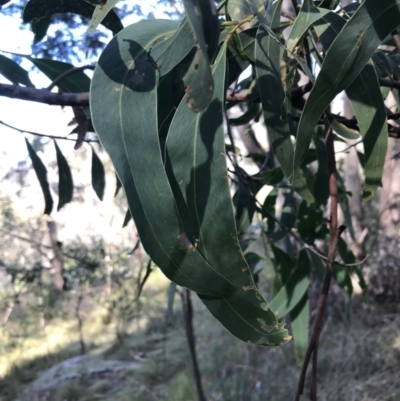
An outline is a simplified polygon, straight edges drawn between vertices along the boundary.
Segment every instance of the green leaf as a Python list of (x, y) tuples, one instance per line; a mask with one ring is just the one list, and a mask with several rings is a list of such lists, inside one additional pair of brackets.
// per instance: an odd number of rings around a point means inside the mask
[(155, 61), (161, 77), (168, 73), (186, 57), (195, 46), (196, 44), (187, 19), (184, 19), (174, 33), (168, 38), (156, 44), (151, 50), (151, 55)]
[(336, 134), (343, 138), (351, 140), (359, 139), (360, 138), (360, 134), (354, 130), (350, 129), (343, 124), (336, 120), (331, 113), (327, 112), (326, 111), (326, 116), (331, 127)]
[(103, 200), (104, 191), (105, 187), (105, 173), (104, 166), (92, 147), (91, 146), (92, 152), (92, 165), (91, 170), (92, 186), (99, 199)]
[[(92, 2), (84, 0), (29, 0), (25, 7), (23, 14), (23, 21), (26, 23), (34, 20), (38, 21), (56, 14), (63, 13), (68, 13), (68, 12), (81, 15), (91, 20), (95, 7)], [(117, 14), (113, 11), (111, 11), (102, 22), (102, 25), (109, 29), (115, 34), (124, 28)]]
[(275, 207), (278, 195), (278, 189), (274, 188), (267, 196), (264, 202), (262, 212), (263, 217), (268, 219), (267, 220), (268, 228), (267, 233), (271, 233), (274, 231), (275, 227), (275, 221), (272, 216), (275, 216)]
[[(288, 122), (280, 120), (281, 110), (281, 106), (285, 97), (280, 78), (280, 59), (281, 45), (265, 31), (260, 27), (257, 34), (256, 51), (256, 70), (260, 92), (265, 123), (267, 128), (269, 141), (285, 175), (292, 184), (294, 189), (308, 202), (313, 202), (313, 197), (306, 184), (299, 170), (293, 171), (293, 147)], [(274, 6), (272, 25), (272, 29), (278, 29), (280, 22), (280, 11), (282, 2), (279, 0)], [(269, 95), (273, 92), (274, 96)]]
[(297, 208), (292, 189), (286, 189), (281, 191), (284, 196), (284, 202), (281, 210), (281, 214), (279, 219), (281, 224), (286, 228), (284, 229), (278, 226), (278, 230), (273, 233), (269, 236), (269, 242), (273, 243), (277, 242), (281, 240), (287, 235), (289, 230), (291, 230), (294, 225), (296, 221)]
[(232, 205), (226, 165), (223, 120), (226, 85), (226, 46), (223, 46), (213, 67), (213, 75), (216, 86), (213, 99), (206, 110), (195, 115), (188, 109), (183, 101), (178, 108), (171, 124), (167, 139), (167, 152), (170, 166), (167, 170), (181, 214), (185, 232), (199, 240), (197, 248), (206, 260), (224, 277), (235, 284), (236, 290), (230, 297), (218, 298), (199, 294), (200, 298), (213, 315), (235, 336), (246, 342), (262, 345), (280, 345), (289, 340), (283, 323), (279, 323), (256, 287), (239, 245)]
[(34, 19), (31, 23), (31, 29), (34, 34), (34, 42), (32, 43), (36, 44), (40, 42), (46, 35), (51, 22), (51, 17), (47, 17), (39, 20)]
[(139, 299), (145, 284), (147, 281), (150, 275), (153, 271), (154, 270), (152, 267), (152, 260), (150, 259), (147, 264), (145, 274), (139, 286), (137, 295), (137, 299)]
[(126, 212), (122, 228), (126, 227), (132, 218), (131, 211), (130, 213), (129, 207), (127, 211), (128, 212)]
[[(363, 196), (363, 200), (369, 200), (375, 193), (380, 183), (383, 172), (383, 168), (386, 154), (388, 137), (388, 129), (386, 119), (386, 109), (381, 95), (380, 88), (375, 70), (371, 61), (369, 59), (359, 74), (350, 85), (346, 88), (346, 92), (351, 102), (357, 118), (364, 145), (365, 165), (365, 186)], [(340, 32), (345, 23), (343, 19), (331, 12), (326, 18), (326, 23), (315, 27), (317, 34), (319, 35), (325, 49), (330, 49), (331, 44), (336, 33)]]
[[(26, 58), (30, 61), (44, 74), (52, 81), (53, 81), (61, 74), (74, 68), (72, 64), (67, 63), (49, 59), (40, 59), (27, 56)], [(63, 87), (67, 90), (71, 92), (88, 92), (90, 87), (90, 78), (82, 71), (81, 71), (63, 78), (58, 84)]]
[(306, 293), (290, 314), (292, 332), (295, 350), (296, 361), (298, 365), (301, 365), (304, 359), (304, 358), (308, 343), (309, 326), (310, 316), (310, 307), (308, 298), (308, 294)]
[(298, 265), (292, 272), (277, 295), (270, 302), (270, 307), (279, 318), (281, 318), (293, 310), (299, 303), (308, 289), (310, 282), (310, 264), (305, 250), (304, 249), (300, 252)]
[[(327, 157), (325, 141), (319, 138), (315, 137), (314, 141), (317, 153), (318, 165), (318, 170), (315, 178), (314, 187), (314, 195), (316, 200), (316, 204), (325, 206), (328, 200), (329, 196), (329, 177)], [(317, 127), (317, 131), (318, 129), (321, 127)]]
[(119, 192), (122, 187), (122, 184), (117, 174), (115, 174), (116, 180), (116, 189), (114, 195), (114, 199), (118, 194)]
[(388, 129), (386, 117), (386, 108), (380, 91), (380, 87), (373, 64), (370, 60), (361, 73), (348, 87), (346, 91), (357, 119), (361, 134), (363, 138), (365, 167), (364, 165), (365, 179), (365, 183), (363, 195), (363, 200), (367, 201), (371, 199), (377, 190), (381, 182), (387, 149), (388, 139)]
[(184, 78), (184, 82), (186, 87), (186, 99), (187, 105), (192, 111), (196, 113), (205, 109), (211, 101), (214, 89), (214, 84), (211, 73), (208, 56), (200, 49), (198, 49), (195, 55), (191, 65), (187, 73)]
[[(399, 19), (400, 0), (382, 0), (378, 2), (374, 0), (365, 0), (339, 33), (327, 52), (320, 72), (304, 108), (298, 128), (293, 169), (297, 170), (308, 151), (313, 130), (323, 112), (338, 93), (347, 88), (360, 73), (374, 53), (379, 45), (391, 31), (397, 27)], [(337, 60), (341, 60), (339, 69), (337, 65)]]
[(214, 2), (199, 0), (183, 0), (187, 18), (197, 41), (199, 46), (191, 65), (187, 73), (184, 78), (186, 89), (186, 99), (188, 107), (195, 112), (203, 111), (208, 105), (212, 98), (214, 88), (214, 84), (211, 73), (210, 64), (214, 57), (218, 45), (219, 37), (219, 25), (218, 16)]
[(50, 191), (49, 184), (47, 178), (47, 170), (43, 163), (27, 139), (25, 137), (25, 140), (29, 155), (31, 159), (34, 170), (38, 179), (44, 196), (45, 202), (45, 207), (44, 214), (50, 215), (53, 205), (53, 200)]
[(253, 217), (256, 210), (256, 206), (254, 198), (250, 195), (255, 193), (254, 187), (254, 183), (250, 180), (248, 180), (244, 171), (238, 166), (237, 171), (241, 176), (241, 178), (238, 178), (238, 188), (236, 196), (236, 223), (238, 232), (247, 232), (248, 229), (252, 222)]
[(297, 219), (297, 226), (298, 232), (303, 240), (309, 244), (313, 245), (316, 239), (324, 239), (325, 230), (322, 224), (323, 214), (321, 208), (317, 208), (315, 204), (310, 205), (304, 201), (302, 201), (299, 207)]
[[(100, 23), (102, 23), (105, 19), (114, 6), (120, 1), (118, 0), (101, 0), (100, 4), (97, 4), (94, 10), (88, 31), (88, 33), (92, 33), (95, 29), (96, 30)], [(122, 28), (118, 30), (118, 31), (122, 29)]]
[[(339, 174), (337, 174), (338, 180), (338, 199), (343, 215), (346, 227), (353, 241), (356, 241), (355, 236), (354, 228), (353, 226), (352, 217), (348, 200), (348, 194), (346, 191), (346, 188), (344, 182), (342, 178)], [(349, 196), (352, 196), (351, 193)]]
[(57, 210), (58, 211), (67, 203), (71, 202), (73, 195), (73, 183), (71, 171), (69, 166), (56, 141), (54, 139), (54, 143), (56, 151), (57, 162), (59, 173), (59, 184), (58, 189), (59, 200)]
[(228, 10), (229, 14), (233, 20), (240, 20), (249, 15), (252, 14), (254, 9), (258, 9), (265, 4), (264, 3), (263, 0), (229, 0), (228, 5)]
[(29, 77), (28, 72), (21, 67), (14, 61), (0, 54), (0, 74), (10, 81), (15, 85), (19, 85), (20, 84), (24, 85), (28, 87), (34, 87)]
[(148, 53), (156, 42), (176, 29), (176, 23), (168, 20), (145, 20), (128, 27), (118, 34), (109, 44), (100, 58), (93, 77), (91, 89), (91, 107), (93, 124), (105, 149), (109, 154), (126, 193), (130, 209), (145, 250), (168, 278), (177, 284), (197, 292), (214, 296), (227, 296), (234, 291), (235, 285), (224, 278), (204, 258), (195, 246), (196, 242), (185, 230), (177, 210), (177, 206), (164, 167), (164, 163), (159, 143), (157, 113), (157, 71), (152, 68), (153, 61)]

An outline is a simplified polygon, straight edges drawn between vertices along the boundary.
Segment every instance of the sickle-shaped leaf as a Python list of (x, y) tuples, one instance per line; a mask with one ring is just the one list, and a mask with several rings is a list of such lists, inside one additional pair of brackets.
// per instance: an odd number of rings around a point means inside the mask
[[(380, 88), (375, 70), (372, 62), (370, 59), (363, 68), (360, 73), (346, 89), (346, 93), (350, 100), (358, 122), (361, 134), (363, 138), (365, 162), (365, 184), (363, 196), (364, 201), (372, 198), (380, 183), (383, 171), (386, 154), (388, 138), (388, 130), (386, 118), (386, 109), (381, 95)], [(325, 24), (319, 24), (314, 27), (320, 38), (325, 50), (329, 49), (336, 34), (341, 30), (345, 23), (342, 18), (333, 13), (331, 13), (324, 18)], [(337, 132), (340, 134), (344, 132)]]
[[(269, 141), (280, 164), (285, 175), (292, 184), (294, 189), (308, 202), (313, 202), (313, 197), (311, 193), (308, 189), (302, 176), (299, 170), (293, 171), (293, 146), (291, 140), (290, 129), (287, 121), (282, 121), (280, 117), (281, 113), (281, 106), (284, 100), (284, 93), (280, 78), (280, 58), (281, 46), (263, 28), (259, 27), (256, 40), (256, 70), (260, 92), (265, 123), (267, 128), (268, 136)], [(280, 12), (282, 0), (280, 0), (274, 6), (272, 24), (272, 29), (279, 29), (280, 19)]]
[(44, 196), (45, 202), (45, 209), (44, 214), (50, 215), (53, 205), (53, 200), (50, 191), (49, 184), (47, 178), (47, 170), (43, 163), (27, 139), (25, 137), (25, 140), (29, 155), (31, 159), (33, 167), (38, 179)]
[(10, 81), (15, 85), (19, 85), (20, 84), (24, 85), (28, 87), (34, 87), (29, 77), (28, 72), (24, 69), (18, 64), (12, 60), (0, 54), (0, 74)]
[(58, 190), (59, 200), (57, 210), (58, 211), (67, 203), (71, 202), (73, 195), (73, 183), (71, 171), (69, 166), (56, 141), (54, 141), (56, 152), (57, 162), (59, 173), (59, 185)]
[[(72, 64), (67, 63), (49, 59), (35, 58), (28, 56), (26, 58), (30, 61), (44, 74), (52, 81), (56, 79), (61, 74), (74, 68)], [(71, 92), (76, 92), (76, 93), (89, 91), (90, 85), (90, 78), (82, 71), (81, 71), (68, 76), (67, 76), (60, 81), (59, 85)]]
[[(349, 86), (360, 73), (379, 45), (391, 31), (398, 26), (400, 18), (400, 0), (365, 0), (346, 24), (333, 42), (326, 55), (320, 72), (304, 108), (298, 128), (293, 169), (297, 170), (305, 157), (309, 147), (313, 130), (321, 115), (336, 95)], [(341, 60), (339, 68), (336, 61)]]
[(167, 139), (168, 169), (171, 185), (175, 190), (175, 194), (186, 232), (199, 240), (197, 248), (204, 258), (225, 277), (236, 285), (236, 291), (228, 297), (220, 298), (200, 295), (201, 300), (215, 317), (234, 335), (244, 341), (260, 345), (270, 346), (281, 345), (290, 339), (283, 323), (279, 323), (267, 304), (255, 286), (251, 273), (239, 245), (230, 193), (225, 154), (223, 119), (225, 98), (226, 64), (226, 47), (224, 44), (212, 69), (216, 85), (213, 100), (205, 111), (194, 115), (182, 101), (178, 108), (170, 127)]
[[(81, 0), (29, 0), (25, 7), (23, 14), (23, 20), (25, 23), (35, 20), (40, 20), (59, 13), (65, 13), (69, 12), (81, 15), (91, 20), (95, 7), (91, 1)], [(110, 30), (115, 34), (119, 32), (123, 27), (122, 23), (117, 15), (114, 11), (110, 11), (101, 24)]]
[(146, 20), (130, 26), (118, 34), (107, 47), (100, 58), (93, 77), (91, 91), (91, 105), (93, 124), (105, 149), (109, 154), (126, 192), (128, 203), (143, 245), (146, 251), (167, 277), (177, 284), (203, 294), (214, 296), (226, 296), (233, 292), (236, 286), (227, 280), (208, 263), (196, 248), (196, 239), (187, 234), (178, 213), (175, 201), (164, 167), (158, 134), (157, 107), (157, 71), (153, 69), (154, 62), (148, 53), (155, 42), (164, 37), (172, 35), (176, 29), (176, 23), (168, 20)]

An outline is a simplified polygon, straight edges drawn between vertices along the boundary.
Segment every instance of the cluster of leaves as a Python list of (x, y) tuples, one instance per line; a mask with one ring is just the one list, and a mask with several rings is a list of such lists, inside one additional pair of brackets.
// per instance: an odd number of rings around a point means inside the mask
[[(290, 339), (282, 317), (289, 314), (298, 352), (302, 353), (307, 340), (309, 311), (307, 291), (312, 270), (320, 277), (324, 268), (319, 254), (314, 247), (317, 240), (326, 240), (328, 232), (323, 222), (323, 213), (329, 197), (327, 160), (322, 122), (331, 125), (337, 141), (359, 139), (365, 149), (359, 160), (365, 176), (363, 198), (368, 201), (376, 192), (382, 176), (388, 136), (387, 113), (378, 78), (400, 77), (399, 52), (392, 45), (390, 34), (399, 24), (400, 0), (365, 0), (341, 9), (336, 1), (321, 1), (318, 7), (310, 0), (305, 0), (293, 20), (283, 21), (281, 15), (282, 1), (238, 0), (222, 1), (216, 8), (212, 2), (184, 0), (186, 15), (181, 22), (162, 20), (145, 20), (123, 29), (111, 40), (99, 59), (90, 87), (90, 118), (102, 144), (110, 156), (127, 197), (130, 210), (146, 252), (172, 282), (195, 291), (209, 310), (232, 334), (246, 342), (268, 346), (282, 345)], [(251, 123), (262, 116), (266, 127), (272, 156), (260, 161), (249, 155), (260, 168), (258, 175), (250, 176), (239, 167), (231, 132), (231, 126)], [(270, 257), (273, 261), (276, 274), (272, 301), (268, 304), (257, 289), (254, 281), (263, 262)], [(330, 112), (329, 106), (337, 94), (345, 90), (355, 112), (355, 120), (344, 120)], [(350, 295), (352, 291), (351, 274), (357, 274), (364, 286), (359, 268), (336, 264), (334, 273), (337, 283)], [(112, 17), (108, 12), (116, 2), (108, 0), (96, 6), (90, 29)], [(350, 234), (354, 237), (343, 181), (339, 175), (339, 200)], [(341, 239), (338, 253), (345, 264), (354, 264), (355, 258)], [(31, 0), (28, 4), (36, 4), (34, 19), (50, 10), (50, 1)], [(227, 110), (241, 101), (246, 111), (239, 119), (230, 119)], [(266, 186), (274, 187), (263, 204), (257, 203), (255, 194)], [(304, 74), (309, 80), (310, 96), (304, 101), (305, 88), (298, 83)], [(256, 235), (245, 235), (252, 223), (255, 215), (259, 218)], [(279, 196), (284, 199), (280, 216), (275, 213)], [(249, 79), (239, 81), (241, 73), (250, 68)], [(228, 175), (226, 154), (235, 169)], [(232, 209), (231, 188), (237, 189)], [(286, 40), (283, 32), (289, 25), (291, 29)], [(75, 83), (79, 79), (76, 73), (69, 79)], [(284, 240), (285, 252), (276, 244)], [(254, 251), (261, 242), (264, 251)], [(231, 143), (225, 144), (226, 130)]]
[[(291, 212), (282, 214), (279, 229), (274, 231), (271, 207), (276, 201), (276, 194), (271, 194), (261, 209), (270, 224), (271, 235), (261, 226), (273, 250), (282, 287), (268, 307), (253, 283), (250, 268), (239, 244), (227, 180), (223, 123), (226, 113), (226, 90), (250, 65), (254, 74), (248, 85), (250, 94), (249, 111), (257, 102), (262, 111), (270, 143), (285, 179), (274, 181), (277, 187), (290, 184), (303, 200), (298, 207), (297, 228), (304, 242), (313, 244), (319, 238), (326, 239), (327, 232), (322, 225), (322, 212), (329, 196), (326, 157), (322, 130), (318, 128), (321, 116), (326, 110), (326, 117), (339, 136), (354, 139), (360, 135), (344, 127), (327, 109), (336, 95), (345, 89), (354, 108), (364, 146), (363, 165), (365, 173), (364, 199), (369, 199), (376, 191), (382, 174), (388, 134), (385, 108), (372, 58), (380, 45), (397, 25), (398, 3), (389, 1), (384, 4), (368, 1), (337, 12), (305, 1), (284, 44), (282, 40), (281, 2), (261, 4), (230, 1), (221, 5), (226, 18), (218, 20), (216, 11), (202, 3), (185, 2), (186, 18), (179, 24), (167, 21), (143, 21), (125, 29), (112, 40), (100, 58), (91, 85), (91, 110), (94, 127), (111, 158), (127, 194), (131, 212), (146, 250), (154, 261), (173, 282), (196, 291), (211, 313), (235, 335), (245, 341), (266, 345), (279, 345), (289, 338), (277, 318), (292, 312), (292, 331), (304, 330), (304, 321), (308, 321), (307, 291), (311, 265), (318, 270), (322, 262), (303, 249), (297, 256), (297, 264), (272, 244), (274, 237), (284, 236), (296, 223), (297, 205), (293, 192), (286, 189), (285, 205)], [(297, 124), (299, 112), (292, 107), (291, 92), (298, 84), (299, 70), (306, 74), (314, 85)], [(249, 184), (240, 185), (244, 177), (231, 156), (239, 182), (237, 215), (245, 209), (250, 214), (257, 207)], [(350, 269), (337, 267), (335, 273), (338, 283), (351, 292)], [(313, 64), (308, 65), (302, 49), (307, 46), (308, 56), (321, 65), (321, 71), (315, 79)], [(342, 240), (338, 248), (345, 262), (355, 262)], [(260, 171), (258, 184), (272, 184), (270, 169), (265, 176)], [(314, 178), (310, 164), (319, 161), (318, 172)], [(342, 208), (348, 210), (344, 188), (342, 183)], [(318, 51), (318, 42), (322, 44), (325, 54)], [(337, 68), (338, 59), (343, 60), (341, 69)], [(381, 57), (390, 58), (384, 51)], [(286, 270), (278, 265), (291, 266)]]

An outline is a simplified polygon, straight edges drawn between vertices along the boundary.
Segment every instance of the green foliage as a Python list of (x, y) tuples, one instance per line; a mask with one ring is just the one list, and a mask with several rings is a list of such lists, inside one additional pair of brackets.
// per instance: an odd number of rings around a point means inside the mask
[[(298, 361), (303, 358), (308, 335), (310, 277), (323, 273), (325, 260), (316, 244), (328, 239), (329, 231), (323, 218), (329, 196), (329, 176), (324, 125), (335, 130), (337, 144), (360, 138), (363, 148), (360, 165), (365, 177), (363, 199), (371, 200), (381, 182), (388, 140), (387, 113), (379, 79), (400, 77), (399, 50), (387, 51), (388, 35), (398, 26), (400, 10), (399, 0), (366, 0), (345, 10), (337, 7), (338, 1), (313, 2), (305, 0), (293, 21), (283, 22), (281, 16), (282, 0), (272, 2), (232, 0), (216, 9), (213, 2), (184, 0), (185, 16), (182, 21), (152, 20), (141, 21), (124, 29), (112, 8), (117, 2), (29, 0), (24, 12), (24, 20), (46, 25), (35, 31), (38, 37), (43, 35), (49, 16), (59, 12), (74, 12), (92, 18), (91, 31), (101, 22), (116, 34), (99, 58), (92, 80), (82, 70), (63, 78), (58, 86), (64, 90), (77, 93), (90, 91), (90, 117), (101, 143), (113, 162), (117, 176), (117, 191), (123, 186), (129, 205), (124, 226), (133, 218), (142, 244), (150, 259), (142, 285), (156, 264), (172, 282), (169, 303), (170, 314), (177, 285), (194, 290), (208, 309), (233, 335), (249, 343), (270, 346), (282, 345), (291, 338), (282, 318), (289, 315)], [(265, 125), (269, 145), (268, 154), (246, 154), (245, 159), (259, 171), (252, 175), (248, 173), (234, 142), (233, 127), (251, 127), (260, 120)], [(362, 273), (346, 243), (341, 238), (333, 275), (337, 283), (348, 296), (352, 293), (352, 275), (356, 275), (365, 289)], [(67, 162), (56, 143), (56, 154), (59, 171), (59, 209), (72, 200), (73, 182)], [(7, 57), (0, 55), (0, 73), (13, 83), (31, 86), (28, 74)], [(29, 153), (45, 197), (46, 213), (51, 213), (52, 201), (44, 165), (27, 141)], [(27, 58), (52, 81), (73, 67), (56, 60)], [(268, 305), (255, 284), (261, 268), (273, 265), (272, 301)], [(105, 175), (102, 163), (92, 147), (92, 185), (99, 199), (104, 199)], [(344, 89), (354, 109), (355, 119), (346, 119), (331, 112), (330, 103)], [(347, 198), (350, 188), (345, 188), (339, 168), (339, 200), (351, 238), (355, 237)], [(241, 116), (232, 117), (231, 111), (239, 102), (243, 104)], [(291, 29), (288, 37), (282, 33), (289, 25)], [(310, 82), (303, 86), (304, 76)]]

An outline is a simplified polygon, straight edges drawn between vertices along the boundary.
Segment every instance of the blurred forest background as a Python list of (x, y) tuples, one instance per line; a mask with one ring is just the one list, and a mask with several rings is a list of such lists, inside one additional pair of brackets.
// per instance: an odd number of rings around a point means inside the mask
[[(191, 366), (187, 331), (187, 316), (182, 306), (185, 291), (171, 287), (167, 279), (151, 263), (142, 249), (132, 221), (123, 228), (127, 206), (121, 190), (115, 197), (117, 185), (111, 163), (97, 142), (91, 144), (104, 165), (106, 188), (102, 203), (92, 188), (91, 163), (92, 151), (88, 143), (75, 152), (72, 141), (58, 142), (68, 161), (75, 181), (73, 201), (51, 217), (42, 215), (43, 201), (28, 155), (9, 166), (0, 165), (0, 401), (22, 400), (87, 401), (91, 400), (142, 401), (164, 400), (187, 401), (198, 399)], [(400, 400), (400, 241), (399, 237), (400, 219), (400, 140), (389, 138), (390, 143), (382, 186), (377, 197), (367, 204), (357, 198), (359, 183), (358, 174), (354, 174), (354, 148), (339, 161), (353, 194), (349, 199), (356, 236), (351, 248), (360, 260), (369, 256), (362, 266), (368, 289), (363, 293), (355, 281), (351, 299), (334, 283), (319, 350), (320, 366), (320, 400)], [(296, 362), (293, 343), (274, 349), (249, 346), (230, 336), (193, 295), (196, 347), (206, 398), (210, 401), (280, 401), (292, 399), (300, 369)], [(95, 60), (107, 41), (107, 34), (101, 29), (88, 36), (81, 27), (89, 21), (75, 15), (60, 14), (51, 34), (32, 46), (33, 54), (83, 65)], [(56, 190), (58, 179), (52, 139), (31, 135), (33, 147), (46, 163), (51, 190)], [(267, 144), (255, 126), (251, 132), (240, 127), (233, 133), (240, 140), (243, 154), (265, 153)], [(270, 260), (263, 260), (259, 276), (259, 286), (266, 299), (271, 299), (274, 268)], [(123, 2), (118, 12), (122, 20), (134, 14), (137, 18), (154, 18), (153, 11), (144, 11), (139, 3)], [(0, 10), (10, 18), (19, 18), (24, 1), (13, 1)], [(182, 9), (172, 0), (153, 7), (162, 7), (167, 17), (180, 18)], [(316, 277), (311, 290), (311, 317), (315, 311), (318, 294)], [(5, 158), (11, 149), (4, 145), (2, 151)], [(282, 212), (278, 201), (276, 213)], [(243, 167), (252, 170), (251, 162)], [(4, 144), (8, 132), (2, 134)]]

